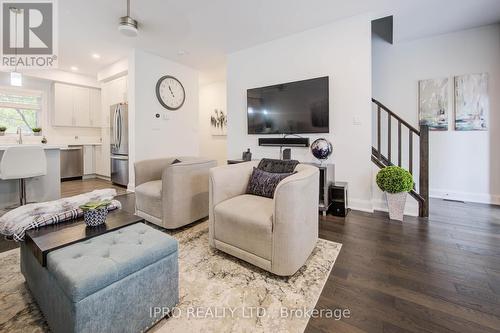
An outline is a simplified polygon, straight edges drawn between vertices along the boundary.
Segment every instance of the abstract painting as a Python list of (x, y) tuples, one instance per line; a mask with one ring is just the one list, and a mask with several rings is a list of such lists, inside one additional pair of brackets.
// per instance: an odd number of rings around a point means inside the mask
[(455, 129), (460, 131), (481, 130), (487, 130), (487, 119), (489, 111), (488, 82), (488, 73), (482, 73), (480, 74), (470, 74), (455, 77)]
[(224, 114), (224, 111), (220, 109), (215, 109), (212, 115), (210, 120), (211, 126), (211, 134), (214, 135), (227, 135), (227, 116), (225, 112)]
[(443, 78), (439, 79), (419, 80), (419, 121), (420, 125), (428, 125), (430, 130), (444, 131), (448, 130), (448, 100), (449, 82), (448, 78)]

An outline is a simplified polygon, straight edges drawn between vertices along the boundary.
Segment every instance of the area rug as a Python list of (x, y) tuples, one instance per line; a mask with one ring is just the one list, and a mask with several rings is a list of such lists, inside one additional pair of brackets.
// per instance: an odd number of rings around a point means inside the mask
[[(340, 250), (341, 244), (320, 239), (312, 254), (303, 267), (292, 277), (278, 277), (208, 246), (208, 222), (203, 222), (197, 225), (172, 234), (179, 242), (179, 265), (180, 303), (171, 313), (170, 318), (161, 320), (149, 332), (251, 332), (303, 332), (309, 319), (310, 311), (314, 308)], [(47, 332), (48, 328), (36, 304), (28, 291), (19, 267), (19, 248), (0, 254), (0, 332)]]

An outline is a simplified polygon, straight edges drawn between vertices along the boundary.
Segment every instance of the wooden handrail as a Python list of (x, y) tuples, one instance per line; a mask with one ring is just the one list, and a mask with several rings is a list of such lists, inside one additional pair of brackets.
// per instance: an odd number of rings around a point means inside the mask
[(389, 109), (384, 105), (378, 101), (376, 99), (372, 98), (372, 102), (376, 104), (379, 107), (383, 109), (389, 114), (400, 122), (404, 125), (410, 130), (417, 134), (418, 135), (420, 135), (420, 131), (415, 128), (396, 114)]
[[(408, 164), (409, 172), (413, 174), (414, 164), (413, 154), (414, 146), (414, 140), (413, 135), (416, 134), (419, 138), (419, 176), (418, 183), (418, 193), (415, 188), (409, 192), (411, 196), (417, 200), (419, 204), (419, 216), (423, 217), (427, 217), (429, 213), (428, 209), (429, 205), (429, 188), (428, 184), (429, 178), (429, 127), (426, 125), (420, 125), (420, 131), (412, 126), (377, 100), (372, 98), (372, 102), (377, 105), (377, 120), (376, 127), (377, 131), (376, 140), (376, 147), (372, 147), (372, 153), (371, 160), (380, 168), (393, 165), (392, 158), (392, 118), (397, 119), (397, 153), (398, 151), (397, 163), (398, 167), (402, 165), (402, 126), (408, 127)], [(382, 110), (387, 112), (387, 153), (387, 157), (382, 154), (381, 147), (381, 118)]]

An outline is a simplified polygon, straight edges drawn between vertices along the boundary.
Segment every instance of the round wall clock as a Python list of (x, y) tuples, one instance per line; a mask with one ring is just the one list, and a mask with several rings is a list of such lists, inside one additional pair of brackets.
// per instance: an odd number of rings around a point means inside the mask
[(166, 75), (159, 79), (156, 85), (156, 94), (159, 101), (162, 106), (169, 110), (178, 110), (184, 104), (185, 98), (185, 91), (183, 86), (180, 81), (176, 78), (172, 76)]

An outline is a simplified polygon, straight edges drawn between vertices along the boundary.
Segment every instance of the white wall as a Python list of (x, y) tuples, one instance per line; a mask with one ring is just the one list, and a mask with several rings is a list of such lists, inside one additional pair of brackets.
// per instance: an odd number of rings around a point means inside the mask
[[(259, 135), (247, 135), (246, 90), (251, 88), (323, 76), (330, 76), (330, 134), (308, 135), (313, 140), (319, 137), (327, 137), (332, 143), (335, 151), (329, 162), (336, 163), (336, 180), (349, 181), (349, 200), (351, 208), (372, 211), (371, 194), (371, 101), (371, 15), (361, 15), (280, 39), (228, 55), (227, 76), (228, 142), (228, 158), (241, 158), (241, 152), (250, 147), (255, 158), (269, 157), (279, 158), (279, 148), (259, 147), (257, 141)], [(293, 148), (292, 157), (301, 161), (315, 161), (307, 148)]]
[[(51, 79), (57, 79), (57, 82), (63, 82), (73, 84), (83, 85), (83, 83), (90, 83), (86, 86), (96, 86), (96, 82), (91, 85), (92, 81), (87, 77), (71, 73), (63, 74), (59, 73), (53, 74), (46, 73), (45, 77), (49, 79), (45, 79), (23, 75), (23, 85), (20, 89), (36, 90), (42, 92), (42, 108), (39, 120), (39, 126), (42, 127), (43, 135), (47, 138), (49, 143), (74, 144), (94, 143), (100, 141), (100, 128), (89, 128), (52, 126), (53, 108), (53, 82)], [(7, 87), (10, 89), (17, 88), (10, 86), (10, 73), (0, 72), (0, 86)], [(39, 143), (42, 137), (25, 136), (23, 140), (27, 143)], [(0, 142), (15, 142), (16, 138), (12, 135), (7, 135), (0, 138)]]
[(500, 25), (494, 25), (391, 45), (379, 40), (373, 40), (373, 96), (415, 126), (418, 126), (418, 80), (447, 77), (452, 81), (454, 75), (489, 72), (490, 119), (488, 131), (454, 131), (453, 90), (451, 83), (449, 94), (449, 130), (441, 132), (435, 131), (430, 133), (430, 190), (431, 196), (478, 202), (500, 203), (500, 151), (497, 146), (500, 140), (500, 66)]
[(214, 109), (221, 109), (226, 112), (227, 111), (226, 102), (226, 81), (220, 81), (207, 84), (200, 85), (199, 114), (199, 126), (200, 148), (200, 154), (201, 156), (217, 160), (218, 165), (225, 165), (227, 161), (227, 136), (217, 136), (211, 134), (210, 118), (213, 113)]
[[(129, 139), (130, 149), (129, 164), (133, 166), (134, 161), (156, 158), (175, 156), (197, 156), (199, 152), (198, 119), (199, 96), (198, 83), (198, 72), (193, 69), (158, 56), (139, 50), (134, 50), (129, 57)], [(183, 84), (186, 94), (186, 100), (181, 109), (174, 111), (167, 110), (161, 106), (157, 99), (155, 89), (158, 79), (167, 74), (176, 77)], [(129, 188), (133, 189), (134, 180), (133, 167), (130, 168)], [(160, 118), (155, 117), (156, 113), (160, 113)]]

